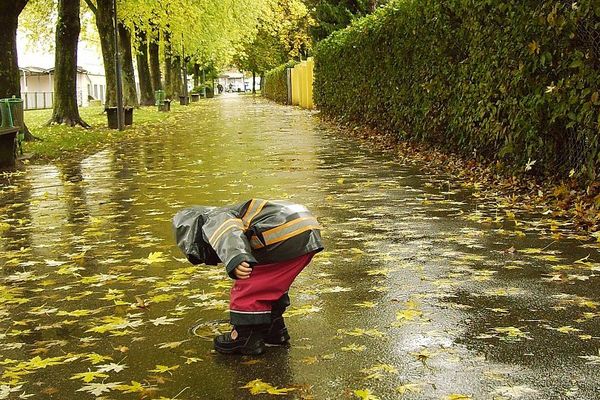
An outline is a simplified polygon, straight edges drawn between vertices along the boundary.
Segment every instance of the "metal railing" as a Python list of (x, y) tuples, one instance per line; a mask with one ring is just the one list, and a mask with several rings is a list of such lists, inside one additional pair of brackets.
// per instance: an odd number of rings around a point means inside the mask
[[(53, 107), (54, 97), (54, 92), (22, 92), (23, 106), (25, 110), (48, 109)], [(78, 106), (83, 106), (83, 96), (81, 91), (77, 91), (77, 100)]]

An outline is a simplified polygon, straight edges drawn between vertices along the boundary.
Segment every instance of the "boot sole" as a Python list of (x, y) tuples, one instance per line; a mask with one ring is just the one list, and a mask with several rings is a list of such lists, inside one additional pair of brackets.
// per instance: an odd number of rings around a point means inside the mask
[(289, 345), (290, 336), (288, 335), (282, 335), (278, 337), (274, 339), (275, 338), (265, 339), (265, 341), (264, 342), (266, 346), (284, 346)]
[(286, 342), (276, 343), (266, 343), (265, 341), (265, 346), (268, 347), (289, 347), (290, 345), (289, 341), (284, 341)]
[(246, 355), (259, 355), (265, 352), (265, 345), (256, 348), (250, 349), (245, 348), (240, 346), (241, 347), (230, 348), (232, 349), (226, 348), (222, 348), (214, 345), (214, 349), (218, 352), (222, 354), (231, 355), (237, 354)]

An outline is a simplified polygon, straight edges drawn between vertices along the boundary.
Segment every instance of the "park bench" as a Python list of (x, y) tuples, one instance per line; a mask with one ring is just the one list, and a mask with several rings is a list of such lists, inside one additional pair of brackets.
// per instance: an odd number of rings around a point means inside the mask
[(16, 163), (17, 143), (16, 139), (19, 131), (19, 127), (0, 127), (0, 168), (14, 167)]

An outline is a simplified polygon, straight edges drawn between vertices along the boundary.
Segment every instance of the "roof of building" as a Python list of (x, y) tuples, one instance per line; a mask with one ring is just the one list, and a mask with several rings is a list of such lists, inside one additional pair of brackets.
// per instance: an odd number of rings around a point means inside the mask
[[(53, 73), (55, 69), (54, 67), (48, 68), (44, 68), (32, 66), (27, 66), (29, 67), (20, 67), (19, 69), (25, 73), (29, 75), (44, 75), (48, 74)], [(82, 67), (78, 66), (77, 68), (77, 72), (80, 73), (85, 74), (89, 74), (90, 72)]]
[(229, 69), (231, 70), (226, 70), (221, 73), (218, 77), (220, 78), (237, 79), (241, 79), (243, 76), (243, 72), (242, 74), (239, 70), (235, 70)]

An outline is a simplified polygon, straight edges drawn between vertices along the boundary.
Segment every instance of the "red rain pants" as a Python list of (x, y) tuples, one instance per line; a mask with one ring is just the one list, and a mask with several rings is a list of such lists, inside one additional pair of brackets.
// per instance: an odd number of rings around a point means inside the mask
[(271, 324), (271, 311), (277, 308), (277, 313), (282, 313), (289, 304), (288, 290), (296, 277), (310, 262), (315, 253), (309, 253), (293, 259), (281, 262), (254, 266), (249, 278), (236, 280), (231, 290), (230, 297), (230, 320), (232, 325), (246, 325)]

